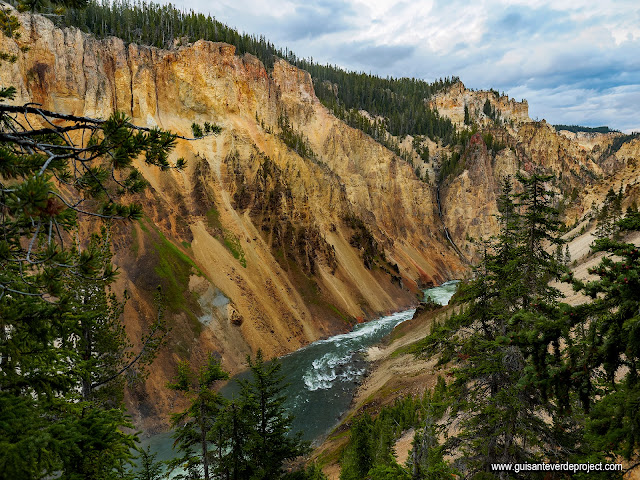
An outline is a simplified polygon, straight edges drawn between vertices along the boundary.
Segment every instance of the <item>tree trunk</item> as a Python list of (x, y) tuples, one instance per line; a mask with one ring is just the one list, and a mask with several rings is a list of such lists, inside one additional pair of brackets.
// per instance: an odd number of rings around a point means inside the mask
[(201, 443), (203, 463), (204, 475), (204, 480), (210, 480), (209, 474), (208, 463), (207, 441), (206, 438), (207, 431), (206, 426), (206, 420), (204, 412), (204, 406), (202, 402), (200, 404), (200, 412), (201, 434)]

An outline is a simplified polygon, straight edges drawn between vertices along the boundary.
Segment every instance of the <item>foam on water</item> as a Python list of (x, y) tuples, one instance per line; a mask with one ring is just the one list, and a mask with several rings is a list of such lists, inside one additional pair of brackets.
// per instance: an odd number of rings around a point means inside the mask
[(395, 313), (357, 326), (350, 332), (315, 342), (304, 349), (315, 350), (320, 346), (327, 352), (312, 360), (304, 371), (301, 379), (308, 391), (312, 392), (320, 389), (325, 390), (331, 389), (336, 381), (351, 382), (358, 380), (366, 372), (366, 368), (359, 368), (351, 364), (356, 353), (364, 351), (373, 342), (403, 321), (413, 317), (415, 309)]

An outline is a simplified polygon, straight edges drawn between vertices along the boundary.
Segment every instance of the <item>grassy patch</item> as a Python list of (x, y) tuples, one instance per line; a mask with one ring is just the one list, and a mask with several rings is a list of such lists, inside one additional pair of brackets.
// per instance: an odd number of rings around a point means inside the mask
[(227, 248), (245, 269), (246, 267), (246, 262), (245, 253), (239, 240), (237, 236), (225, 229), (224, 234), (224, 244)]
[(389, 339), (390, 343), (401, 338), (405, 336), (407, 333), (406, 331), (402, 329), (394, 328), (390, 334)]
[(220, 221), (220, 216), (219, 212), (215, 206), (214, 206), (205, 213), (208, 226), (214, 229), (224, 230)]
[(430, 344), (426, 335), (425, 338), (419, 340), (399, 348), (391, 353), (390, 357), (395, 358), (403, 355), (410, 354), (416, 356), (422, 355)]
[(334, 305), (330, 303), (327, 303), (328, 307), (334, 312), (344, 321), (349, 324), (351, 324), (353, 320), (352, 319), (352, 318), (346, 315)]
[(322, 466), (337, 464), (342, 457), (344, 450), (350, 439), (350, 431), (347, 429), (339, 432), (330, 434), (331, 447), (322, 452), (317, 459), (318, 463)]
[(145, 217), (139, 220), (138, 219), (138, 223), (144, 233), (149, 233), (149, 229), (146, 227), (145, 222), (151, 224), (151, 222), (149, 218), (145, 216)]
[(134, 224), (132, 224), (131, 227), (131, 250), (133, 253), (135, 258), (137, 258), (139, 253), (140, 246), (138, 237), (138, 233), (136, 228)]
[(206, 223), (215, 232), (214, 235), (219, 239), (220, 232), (222, 232), (222, 242), (234, 257), (246, 269), (246, 262), (245, 253), (238, 237), (228, 230), (223, 227), (220, 218), (220, 214), (216, 207), (214, 206), (205, 213)]
[[(169, 313), (186, 313), (195, 335), (199, 335), (203, 328), (195, 313), (199, 310), (196, 295), (188, 290), (189, 280), (192, 274), (204, 276), (202, 272), (192, 260), (174, 244), (170, 241), (147, 219), (147, 223), (154, 231), (150, 238), (157, 259), (154, 268), (155, 274), (160, 278), (163, 290), (163, 298)], [(143, 231), (149, 232), (148, 228), (140, 221)]]

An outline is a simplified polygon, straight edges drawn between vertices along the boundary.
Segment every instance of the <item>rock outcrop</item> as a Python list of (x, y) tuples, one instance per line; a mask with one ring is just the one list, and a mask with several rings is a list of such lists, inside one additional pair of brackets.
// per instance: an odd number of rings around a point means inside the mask
[(483, 111), (486, 100), (504, 121), (516, 124), (530, 121), (528, 114), (528, 104), (526, 100), (519, 102), (493, 90), (487, 91), (478, 91), (468, 90), (460, 80), (447, 89), (434, 95), (428, 102), (429, 107), (438, 111), (440, 115), (448, 117), (459, 127), (464, 125), (465, 113), (466, 106), (469, 116), (477, 122), (484, 124), (491, 123), (488, 117)]
[[(516, 102), (493, 91), (469, 91), (459, 82), (430, 99), (430, 106), (437, 109), (440, 115), (448, 117), (461, 128), (469, 128), (464, 125), (464, 107), (469, 111), (469, 123), (484, 133), (475, 135), (464, 145), (453, 146), (453, 152), (460, 156), (457, 167), (439, 183), (443, 222), (447, 226), (453, 241), (471, 261), (478, 259), (476, 240), (489, 237), (496, 232), (498, 211), (496, 200), (500, 194), (502, 180), (506, 175), (514, 176), (518, 171), (531, 172), (535, 170), (555, 175), (554, 184), (549, 186), (557, 192), (557, 205), (562, 210), (564, 222), (569, 225), (587, 217), (601, 204), (610, 188), (625, 192), (624, 207), (639, 202), (638, 191), (640, 184), (640, 138), (616, 133), (601, 134), (558, 132), (545, 121), (532, 121), (528, 116), (526, 102)], [(487, 99), (496, 113), (494, 120), (489, 118), (482, 110)], [(487, 134), (492, 143), (489, 148), (484, 142)]]

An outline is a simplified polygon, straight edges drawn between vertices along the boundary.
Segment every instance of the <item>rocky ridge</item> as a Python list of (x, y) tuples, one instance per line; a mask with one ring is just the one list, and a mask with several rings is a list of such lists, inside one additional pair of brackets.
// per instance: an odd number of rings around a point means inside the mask
[(478, 91), (468, 90), (462, 82), (458, 81), (446, 90), (438, 93), (427, 101), (429, 107), (438, 111), (440, 115), (448, 117), (459, 127), (463, 127), (465, 118), (465, 106), (468, 110), (469, 116), (476, 121), (486, 125), (492, 120), (482, 111), (487, 100), (494, 109), (498, 112), (503, 120), (516, 124), (531, 121), (528, 114), (528, 103), (525, 99), (519, 102), (493, 90), (486, 91), (482, 90)]

